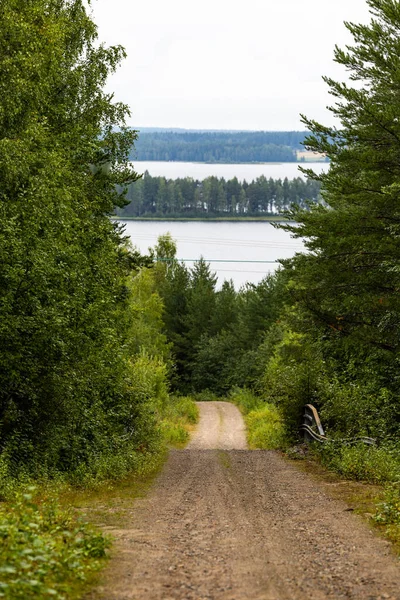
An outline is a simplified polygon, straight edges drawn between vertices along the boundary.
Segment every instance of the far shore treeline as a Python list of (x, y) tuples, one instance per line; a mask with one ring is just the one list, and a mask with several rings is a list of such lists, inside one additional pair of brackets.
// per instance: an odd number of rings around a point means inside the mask
[(249, 183), (245, 181), (241, 182), (235, 177), (229, 180), (212, 176), (201, 181), (188, 177), (174, 180), (163, 177), (153, 177), (146, 171), (143, 178), (129, 185), (127, 193), (128, 205), (117, 209), (117, 216), (122, 217), (148, 217), (191, 218), (223, 216), (238, 217), (250, 217), (280, 214), (294, 205), (305, 209), (309, 202), (318, 202), (320, 197), (320, 182), (312, 179), (304, 180), (299, 177), (292, 180), (267, 178), (263, 175)]
[(272, 162), (297, 162), (299, 151), (304, 150), (302, 143), (306, 137), (307, 132), (290, 131), (286, 132), (272, 131), (244, 131), (240, 132), (220, 131), (163, 131), (139, 129), (138, 139), (130, 153), (130, 159), (134, 161), (173, 161), (223, 163)]

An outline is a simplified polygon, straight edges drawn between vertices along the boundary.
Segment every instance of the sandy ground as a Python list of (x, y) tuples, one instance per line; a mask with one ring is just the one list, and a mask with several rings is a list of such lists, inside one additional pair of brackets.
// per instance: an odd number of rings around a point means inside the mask
[(296, 469), (274, 452), (247, 450), (241, 415), (235, 407), (226, 403), (200, 403), (201, 419), (197, 431), (187, 449), (172, 452), (166, 465), (147, 498), (135, 501), (131, 519), (123, 529), (110, 531), (116, 538), (116, 550), (101, 585), (87, 597), (91, 600), (319, 600), (325, 599), (400, 600), (400, 561), (390, 553), (390, 544), (376, 537), (359, 518), (347, 510), (347, 506), (329, 497), (318, 483)]

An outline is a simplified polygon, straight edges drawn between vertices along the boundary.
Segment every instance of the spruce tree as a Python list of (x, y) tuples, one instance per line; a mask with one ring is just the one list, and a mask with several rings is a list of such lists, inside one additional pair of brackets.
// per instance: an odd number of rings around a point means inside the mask
[(320, 176), (305, 170), (310, 177), (321, 181), (323, 202), (306, 209), (296, 208), (289, 215), (297, 222), (297, 226), (285, 225), (294, 235), (305, 239), (308, 252), (284, 263), (291, 273), (291, 292), (306, 317), (304, 322), (308, 328), (330, 344), (331, 351), (341, 360), (371, 359), (382, 375), (395, 367), (399, 350), (400, 301), (398, 291), (400, 287), (400, 72), (400, 3), (394, 0), (367, 0), (372, 18), (368, 25), (344, 23), (355, 41), (344, 49), (335, 48), (335, 61), (344, 66), (349, 73), (349, 82), (343, 83), (324, 77), (336, 102), (329, 109), (337, 120), (337, 125), (328, 127), (303, 116), (303, 120), (311, 132), (306, 141), (306, 149), (325, 153), (331, 162), (329, 170)]

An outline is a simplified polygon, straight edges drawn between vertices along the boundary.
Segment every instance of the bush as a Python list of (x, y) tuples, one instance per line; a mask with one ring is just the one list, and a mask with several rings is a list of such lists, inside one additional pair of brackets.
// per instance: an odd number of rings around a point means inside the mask
[(323, 363), (316, 348), (305, 335), (286, 330), (281, 340), (276, 344), (273, 355), (268, 363), (262, 381), (262, 394), (264, 398), (278, 406), (284, 419), (284, 425), (288, 435), (292, 437), (297, 437), (304, 405), (318, 403), (318, 386), (320, 377), (324, 370)]
[(175, 446), (182, 446), (188, 441), (190, 429), (198, 420), (199, 416), (198, 408), (193, 399), (188, 397), (171, 396), (169, 400), (163, 408), (161, 418), (161, 432), (166, 443)]
[[(384, 502), (378, 505), (376, 515), (375, 513), (374, 520), (378, 523), (384, 525), (396, 525), (400, 527), (400, 481), (387, 487)], [(399, 539), (400, 541), (400, 534)]]
[(109, 540), (86, 524), (78, 521), (72, 512), (60, 508), (56, 501), (46, 501), (40, 504), (33, 503), (33, 488), (27, 493), (18, 495), (13, 503), (0, 508), (0, 597), (9, 600), (26, 600), (33, 598), (43, 600), (53, 598), (60, 600), (70, 599), (74, 593), (100, 566), (109, 545)]
[(283, 448), (286, 444), (286, 439), (282, 416), (279, 410), (275, 405), (267, 403), (247, 389), (236, 388), (232, 390), (228, 399), (238, 406), (243, 413), (247, 429), (247, 437), (249, 445), (255, 448), (264, 449), (276, 449)]
[(354, 367), (349, 365), (346, 372), (342, 372), (340, 378), (334, 373), (324, 377), (320, 377), (318, 384), (318, 401), (321, 407), (320, 415), (327, 431), (331, 428), (338, 434), (349, 436), (365, 435), (382, 439), (386, 437), (397, 421), (395, 406), (399, 402), (388, 389), (380, 386), (373, 375), (365, 372), (360, 374), (356, 377), (353, 373)]
[(385, 527), (385, 535), (395, 543), (400, 544), (400, 481), (397, 481), (395, 484), (389, 485), (386, 489), (384, 501), (382, 503), (378, 504), (374, 519), (376, 523)]
[(248, 441), (250, 446), (261, 449), (282, 449), (287, 445), (284, 427), (282, 417), (277, 407), (271, 404), (264, 404), (263, 406), (251, 411), (245, 416), (245, 420), (248, 431)]
[(255, 409), (263, 405), (262, 399), (258, 397), (252, 392), (246, 388), (235, 388), (230, 391), (229, 400), (235, 404), (241, 409), (244, 414), (246, 414)]
[(353, 446), (348, 445), (338, 442), (329, 442), (314, 448), (314, 450), (319, 456), (323, 464), (339, 473), (347, 478), (367, 481), (372, 483), (383, 484), (400, 480), (400, 447), (397, 445), (383, 445), (380, 447), (371, 447), (360, 443)]

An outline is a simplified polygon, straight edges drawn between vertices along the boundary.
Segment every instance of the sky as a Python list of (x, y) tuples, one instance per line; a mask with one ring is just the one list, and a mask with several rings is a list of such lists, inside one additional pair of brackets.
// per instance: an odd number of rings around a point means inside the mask
[(342, 22), (370, 22), (366, 0), (231, 0), (202, 0), (197, 2), (185, 0), (92, 0), (92, 18), (98, 26), (100, 41), (107, 45), (122, 44), (129, 55), (107, 84), (107, 91), (114, 92), (116, 100), (128, 104), (132, 113), (129, 124), (138, 127), (255, 130), (304, 130), (299, 114), (303, 113), (327, 125), (333, 124), (333, 117), (325, 107), (334, 103), (321, 76), (327, 75), (341, 81), (346, 80), (346, 71), (333, 61), (334, 46), (343, 47), (353, 39)]

